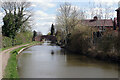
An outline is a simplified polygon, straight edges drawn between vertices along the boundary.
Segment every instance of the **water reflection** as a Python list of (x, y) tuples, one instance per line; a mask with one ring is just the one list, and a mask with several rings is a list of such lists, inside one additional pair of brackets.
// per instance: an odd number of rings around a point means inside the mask
[(117, 78), (118, 76), (118, 66), (115, 64), (99, 61), (98, 61), (94, 59), (88, 58), (85, 56), (81, 56), (80, 54), (72, 53), (68, 52), (63, 49), (62, 50), (59, 46), (53, 45), (51, 45), (47, 43), (42, 44), (44, 45), (37, 45), (30, 48), (29, 48), (21, 53), (23, 54), (19, 56), (18, 63), (19, 74), (21, 78)]

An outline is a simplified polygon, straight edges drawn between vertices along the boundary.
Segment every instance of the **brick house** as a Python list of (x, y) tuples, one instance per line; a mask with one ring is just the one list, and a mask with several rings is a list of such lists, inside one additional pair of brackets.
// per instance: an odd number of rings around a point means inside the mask
[(96, 15), (93, 19), (91, 19), (81, 20), (81, 24), (84, 25), (92, 27), (94, 27), (98, 28), (98, 31), (104, 31), (106, 29), (113, 29), (113, 20), (111, 19), (98, 19)]
[(42, 41), (42, 40), (41, 36), (43, 35), (39, 35), (35, 37), (35, 41)]

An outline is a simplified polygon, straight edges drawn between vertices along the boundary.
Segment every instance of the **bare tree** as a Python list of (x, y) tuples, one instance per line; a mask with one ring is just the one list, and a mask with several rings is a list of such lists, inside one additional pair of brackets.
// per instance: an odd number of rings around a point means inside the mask
[(94, 2), (90, 3), (92, 2), (89, 2), (89, 6), (90, 10), (89, 8), (90, 12), (90, 18), (92, 19), (95, 15), (95, 10), (94, 12), (95, 7), (95, 3)]
[(63, 36), (65, 39), (64, 38), (65, 42), (65, 46), (67, 44), (67, 40), (69, 35), (71, 34), (72, 30), (74, 30), (75, 26), (78, 24), (80, 19), (79, 20), (80, 16), (79, 13), (80, 15), (80, 13), (78, 8), (74, 6), (73, 6), (69, 3), (65, 3), (59, 6), (61, 7), (58, 9), (57, 19), (56, 20), (56, 24), (60, 26), (56, 26), (60, 28), (56, 28), (60, 30), (61, 30), (64, 35)]
[(112, 9), (112, 6), (105, 5), (109, 3), (106, 3), (100, 2), (96, 4), (93, 2), (89, 2), (89, 5), (91, 13), (89, 14), (91, 14), (91, 18), (94, 18), (92, 17), (96, 16), (100, 19), (104, 19), (102, 18), (107, 19), (111, 19), (109, 18), (113, 17), (113, 15), (112, 11), (114, 11), (114, 9)]

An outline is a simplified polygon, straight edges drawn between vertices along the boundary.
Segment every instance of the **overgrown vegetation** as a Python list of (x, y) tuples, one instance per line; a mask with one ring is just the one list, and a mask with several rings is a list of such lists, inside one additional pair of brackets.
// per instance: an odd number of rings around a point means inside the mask
[[(56, 22), (56, 34), (55, 34), (57, 39), (57, 43), (62, 46), (63, 46), (69, 50), (72, 51), (87, 55), (98, 58), (98, 57), (102, 59), (104, 58), (105, 59), (118, 60), (120, 56), (120, 35), (119, 31), (117, 32), (112, 29), (109, 28), (102, 32), (101, 36), (95, 36), (93, 35), (94, 31), (96, 34), (98, 31), (98, 29), (97, 28), (83, 25), (79, 22), (85, 17), (83, 16), (78, 15), (78, 12), (80, 15), (80, 13), (79, 9), (77, 9), (73, 6), (71, 9), (71, 4), (67, 3), (62, 4), (64, 5), (60, 5), (60, 9), (58, 11)], [(118, 34), (119, 32), (119, 36)]]
[(79, 53), (87, 53), (89, 48), (90, 48), (91, 44), (90, 43), (91, 34), (90, 36), (91, 32), (90, 28), (86, 27), (88, 26), (77, 25), (77, 28), (73, 30), (75, 31), (70, 32), (72, 33), (68, 39), (68, 41), (67, 48), (72, 51), (75, 51)]
[[(119, 50), (120, 48), (120, 44), (119, 41), (120, 39), (118, 34), (119, 32), (116, 34), (115, 33), (113, 30), (108, 30), (110, 31), (104, 32), (104, 34), (100, 39), (99, 37), (97, 41), (96, 39), (97, 43), (96, 41), (96, 46), (95, 46), (97, 51), (101, 51), (102, 54), (107, 55), (111, 57), (116, 56), (116, 57), (120, 56)], [(118, 48), (119, 48), (119, 49), (118, 49)]]
[[(20, 45), (20, 44), (32, 42), (32, 35), (33, 37), (32, 32), (28, 31), (27, 32), (19, 33), (15, 36), (14, 42), (14, 47), (16, 45)], [(11, 47), (13, 46), (12, 43), (12, 39), (8, 37), (4, 36), (2, 38), (2, 49), (6, 48)]]

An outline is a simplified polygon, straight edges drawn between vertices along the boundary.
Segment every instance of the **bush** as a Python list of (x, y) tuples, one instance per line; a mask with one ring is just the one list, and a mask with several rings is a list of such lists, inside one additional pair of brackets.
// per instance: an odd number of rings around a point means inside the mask
[(2, 47), (4, 48), (13, 46), (12, 45), (12, 39), (11, 39), (8, 37), (3, 36), (2, 39)]
[(114, 42), (115, 44), (115, 48), (118, 54), (119, 53), (118, 55), (120, 56), (120, 33), (116, 38)]
[[(20, 45), (20, 44), (32, 42), (32, 32), (28, 31), (26, 32), (18, 33), (15, 37), (14, 41), (14, 45)], [(8, 37), (3, 36), (2, 39), (2, 47), (4, 48), (13, 46), (12, 45), (12, 39), (11, 39)]]
[(2, 47), (2, 35), (0, 33), (0, 50)]
[(89, 47), (90, 47), (90, 46), (89, 42), (90, 44), (89, 39), (88, 37), (85, 37), (85, 34), (81, 32), (76, 32), (70, 36), (68, 44), (68, 48), (72, 51), (74, 51), (82, 53), (86, 53), (87, 52)]
[(28, 43), (32, 41), (32, 32), (22, 32), (24, 33), (20, 33), (15, 36), (15, 45), (18, 45), (24, 43)]
[(103, 52), (104, 54), (108, 54), (112, 53), (113, 54), (120, 53), (120, 42), (119, 44), (120, 39), (119, 35), (115, 36), (114, 34), (113, 36), (114, 32), (110, 31), (106, 31), (108, 32), (104, 33), (106, 35), (104, 35), (100, 38), (97, 39), (97, 41), (96, 45), (97, 43), (96, 48), (99, 52), (99, 50)]
[(112, 51), (111, 50), (114, 46), (114, 37), (103, 37), (97, 41), (97, 45), (98, 43), (97, 47), (99, 51), (100, 50), (104, 52), (105, 53)]

